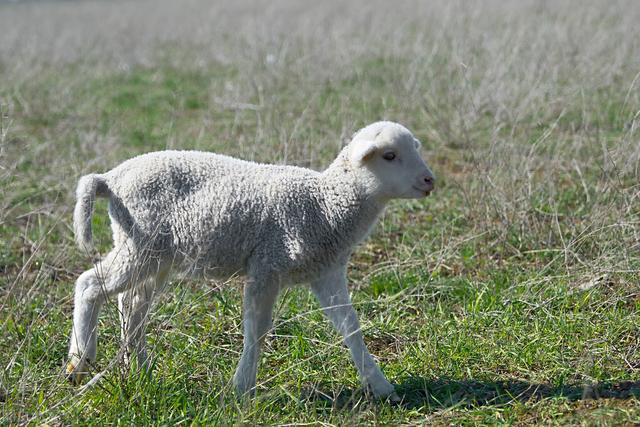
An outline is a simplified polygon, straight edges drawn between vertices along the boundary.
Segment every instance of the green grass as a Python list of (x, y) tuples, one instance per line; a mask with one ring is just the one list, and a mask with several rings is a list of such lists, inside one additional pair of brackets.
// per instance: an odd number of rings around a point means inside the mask
[[(34, 46), (9, 31), (0, 43), (0, 383), (0, 424), (188, 424), (475, 425), (632, 425), (640, 422), (640, 226), (637, 54), (639, 7), (621, 1), (610, 7), (531, 6), (471, 8), (434, 2), (430, 9), (411, 2), (382, 12), (364, 2), (338, 16), (336, 3), (302, 10), (271, 5), (259, 13), (290, 16), (264, 30), (254, 24), (252, 7), (239, 9), (215, 26), (198, 26), (200, 17), (160, 1), (158, 15), (144, 15), (132, 4), (113, 21), (109, 4), (0, 5), (0, 26), (9, 19), (19, 35), (31, 30), (40, 9), (67, 31), (68, 44), (47, 45), (48, 29), (40, 29)], [(356, 129), (381, 118), (404, 122), (423, 142), (425, 156), (437, 176), (437, 190), (430, 199), (392, 202), (371, 237), (359, 247), (350, 264), (350, 287), (369, 347), (404, 401), (398, 405), (372, 401), (363, 394), (347, 351), (306, 288), (285, 291), (276, 306), (274, 328), (268, 337), (258, 375), (259, 390), (255, 401), (238, 401), (229, 384), (242, 347), (240, 279), (221, 284), (176, 278), (153, 311), (147, 335), (154, 362), (151, 377), (123, 370), (115, 361), (120, 346), (117, 309), (110, 303), (101, 317), (97, 368), (107, 374), (83, 395), (62, 378), (70, 329), (74, 281), (92, 262), (75, 247), (71, 227), (74, 187), (80, 175), (109, 169), (130, 156), (164, 148), (210, 150), (253, 160), (324, 168)], [(101, 253), (111, 246), (105, 201), (99, 201), (93, 221), (94, 235)], [(104, 40), (93, 43), (75, 13), (91, 21)], [(307, 25), (289, 27), (290, 22), (326, 22), (322, 34)], [(129, 31), (136, 46), (122, 47), (117, 34)], [(135, 19), (156, 39), (145, 45)], [(101, 34), (102, 20), (115, 29)], [(572, 34), (571, 42), (559, 42), (563, 34)], [(376, 25), (360, 22), (363, 15)]]

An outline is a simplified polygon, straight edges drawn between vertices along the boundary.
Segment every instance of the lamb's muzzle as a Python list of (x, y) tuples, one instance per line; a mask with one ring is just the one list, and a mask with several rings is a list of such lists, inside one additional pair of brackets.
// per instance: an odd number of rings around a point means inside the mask
[(425, 193), (425, 196), (429, 196), (434, 189), (435, 183), (435, 179), (431, 171), (427, 170), (422, 174), (418, 180), (418, 184), (414, 188)]

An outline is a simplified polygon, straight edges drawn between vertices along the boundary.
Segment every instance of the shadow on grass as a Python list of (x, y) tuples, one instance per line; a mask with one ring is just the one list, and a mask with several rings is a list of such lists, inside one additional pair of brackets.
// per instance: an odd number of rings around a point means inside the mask
[[(547, 398), (564, 398), (572, 401), (592, 399), (619, 399), (640, 398), (640, 381), (625, 381), (616, 383), (606, 382), (594, 384), (568, 384), (556, 386), (550, 384), (513, 380), (502, 381), (456, 380), (448, 378), (428, 379), (420, 377), (411, 377), (396, 386), (396, 391), (402, 400), (400, 406), (410, 409), (425, 408), (435, 410), (454, 407), (500, 405), (516, 402), (524, 402), (541, 400)], [(322, 402), (337, 408), (355, 408), (366, 398), (362, 392), (345, 388), (337, 391), (325, 391), (321, 386), (303, 391), (303, 399)]]

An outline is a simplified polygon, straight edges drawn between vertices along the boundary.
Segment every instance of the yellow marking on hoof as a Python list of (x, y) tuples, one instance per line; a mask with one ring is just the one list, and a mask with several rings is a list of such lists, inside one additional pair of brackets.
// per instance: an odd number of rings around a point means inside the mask
[(72, 363), (68, 363), (66, 367), (66, 372), (67, 374), (71, 374), (73, 373), (75, 369), (75, 365)]
[(68, 379), (72, 384), (77, 386), (81, 383), (84, 378), (86, 374), (85, 372), (79, 372), (77, 371), (77, 367), (73, 363), (69, 362), (66, 367), (65, 371)]

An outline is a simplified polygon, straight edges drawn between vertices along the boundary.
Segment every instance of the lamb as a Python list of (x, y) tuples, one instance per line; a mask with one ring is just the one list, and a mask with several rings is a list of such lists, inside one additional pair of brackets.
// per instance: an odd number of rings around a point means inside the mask
[(135, 357), (140, 366), (146, 366), (148, 358), (145, 346), (144, 327), (153, 296), (162, 288), (172, 271), (207, 277), (227, 277), (234, 274), (246, 275), (243, 302), (243, 350), (232, 381), (240, 395), (254, 395), (260, 348), (272, 324), (272, 308), (279, 293), (284, 287), (304, 283), (308, 284), (336, 329), (341, 333), (364, 385), (375, 397), (397, 399), (394, 389), (367, 349), (347, 287), (347, 264), (354, 247), (368, 235), (387, 203), (393, 198), (420, 198), (428, 196), (434, 188), (434, 175), (419, 154), (420, 142), (401, 124), (385, 121), (374, 123), (358, 131), (329, 167), (322, 172), (297, 167), (260, 164), (211, 153), (192, 151), (164, 151), (145, 154), (128, 160), (106, 173), (86, 175), (79, 180), (74, 217), (74, 230), (78, 245), (85, 250), (92, 250), (91, 218), (96, 197), (106, 197), (113, 235), (113, 248), (97, 265), (78, 276), (75, 287), (73, 322), (66, 375), (74, 383), (79, 383), (96, 357), (97, 320), (101, 307), (109, 296), (118, 295), (125, 363)]

